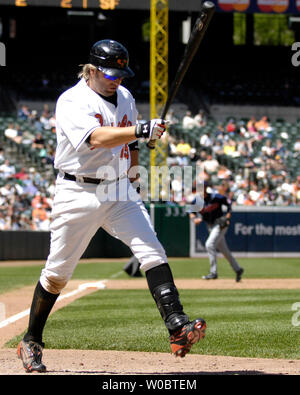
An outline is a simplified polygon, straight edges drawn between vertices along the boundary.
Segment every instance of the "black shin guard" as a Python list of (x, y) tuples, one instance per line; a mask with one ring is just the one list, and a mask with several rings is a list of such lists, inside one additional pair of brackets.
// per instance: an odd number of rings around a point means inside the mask
[(52, 308), (59, 294), (52, 294), (46, 291), (38, 281), (38, 283), (34, 292), (30, 313), (28, 330), (24, 337), (24, 341), (34, 341), (42, 344), (42, 333), (46, 322)]
[(184, 325), (189, 322), (189, 318), (183, 311), (183, 307), (180, 302), (179, 295), (172, 276), (171, 270), (168, 264), (163, 264), (147, 271), (146, 276), (150, 290), (160, 313), (170, 334), (179, 329)]

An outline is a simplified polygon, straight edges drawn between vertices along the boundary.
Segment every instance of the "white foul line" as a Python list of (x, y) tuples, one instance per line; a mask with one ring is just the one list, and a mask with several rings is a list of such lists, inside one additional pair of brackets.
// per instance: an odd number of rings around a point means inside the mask
[[(89, 288), (103, 289), (107, 288), (106, 287), (104, 283), (108, 280), (101, 280), (103, 281), (84, 283), (80, 284), (77, 289), (65, 294), (58, 297), (57, 301), (59, 301), (77, 294)], [(30, 308), (27, 309), (8, 318), (0, 322), (0, 329), (25, 317), (30, 314)]]

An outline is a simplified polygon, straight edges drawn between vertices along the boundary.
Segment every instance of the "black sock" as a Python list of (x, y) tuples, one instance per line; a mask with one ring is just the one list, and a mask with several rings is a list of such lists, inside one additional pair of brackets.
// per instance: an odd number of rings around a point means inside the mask
[(165, 263), (150, 269), (145, 273), (148, 285), (149, 288), (151, 293), (153, 294), (154, 290), (157, 286), (162, 285), (167, 283), (171, 283), (174, 284), (174, 281), (172, 273), (170, 267), (168, 263)]
[(30, 313), (28, 330), (24, 337), (24, 341), (34, 341), (42, 344), (42, 335), (45, 324), (52, 308), (59, 294), (54, 294), (50, 293), (44, 289), (39, 281), (34, 292)]

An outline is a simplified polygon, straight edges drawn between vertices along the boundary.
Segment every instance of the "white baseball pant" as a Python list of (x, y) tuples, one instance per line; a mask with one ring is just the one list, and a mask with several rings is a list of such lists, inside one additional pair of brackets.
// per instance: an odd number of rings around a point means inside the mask
[(126, 177), (112, 186), (117, 194), (121, 190), (136, 196), (137, 201), (128, 200), (118, 201), (99, 201), (98, 197), (97, 185), (64, 180), (61, 176), (57, 176), (56, 191), (53, 204), (52, 212), (50, 252), (46, 263), (40, 277), (40, 281), (43, 287), (49, 292), (56, 294), (60, 292), (70, 279), (79, 260), (86, 249), (91, 239), (100, 227), (126, 244), (141, 263), (141, 269), (145, 271), (168, 261), (164, 249), (157, 238), (147, 210)]

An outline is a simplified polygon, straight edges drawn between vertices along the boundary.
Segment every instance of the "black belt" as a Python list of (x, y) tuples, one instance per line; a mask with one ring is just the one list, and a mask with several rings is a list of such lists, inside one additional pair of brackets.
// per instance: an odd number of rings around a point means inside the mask
[(74, 181), (85, 183), (100, 184), (105, 181), (109, 183), (116, 182), (121, 178), (118, 178), (114, 180), (99, 179), (87, 177), (81, 176), (75, 176), (68, 173), (64, 173), (64, 179)]

